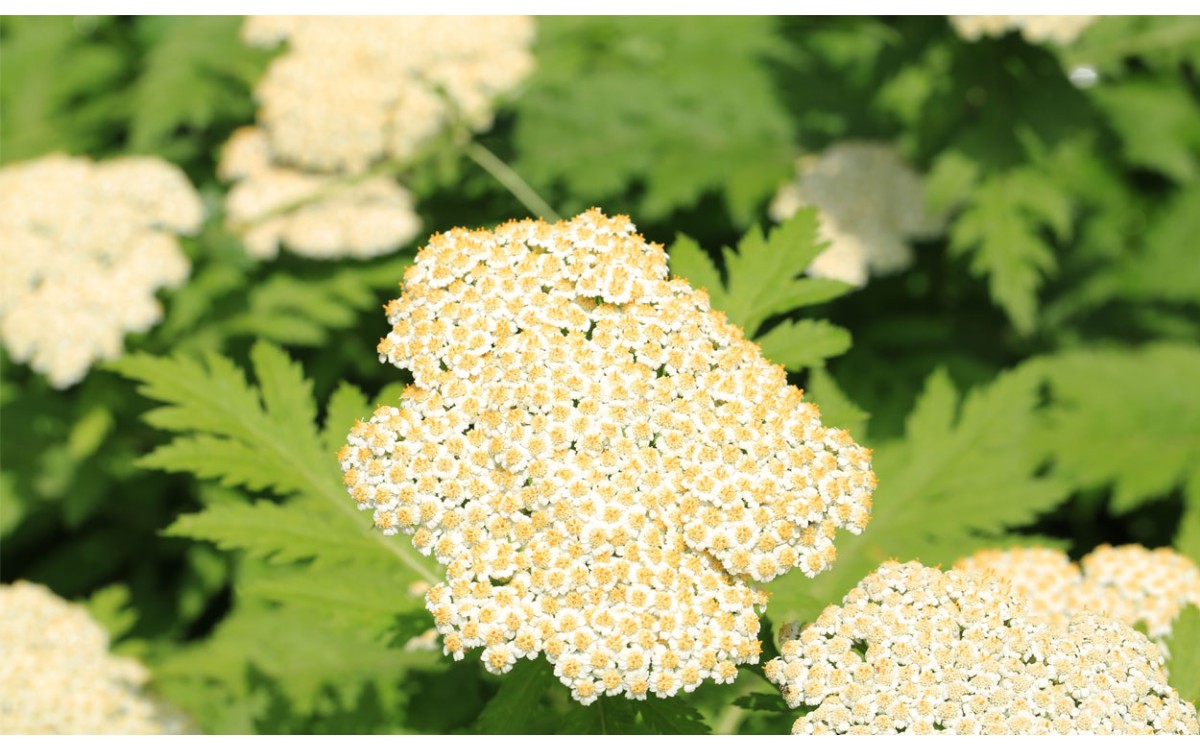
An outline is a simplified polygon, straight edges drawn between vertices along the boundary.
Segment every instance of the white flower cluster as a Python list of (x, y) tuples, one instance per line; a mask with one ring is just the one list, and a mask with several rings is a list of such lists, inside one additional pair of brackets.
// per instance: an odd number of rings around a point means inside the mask
[(1150, 550), (1137, 544), (1117, 546), (1103, 545), (1086, 555), (1077, 566), (1062, 552), (1039, 548), (981, 551), (957, 563), (956, 567), (977, 574), (997, 576), (1011, 583), (1015, 591), (1027, 599), (1036, 613), (1055, 622), (1064, 622), (1077, 612), (1090, 610), (1132, 625), (1144, 623), (1150, 638), (1160, 641), (1170, 634), (1173, 621), (1187, 604), (1200, 605), (1200, 569), (1188, 558), (1168, 548)]
[(862, 286), (870, 276), (895, 273), (911, 265), (913, 256), (908, 240), (934, 237), (942, 231), (944, 219), (931, 216), (924, 208), (923, 185), (920, 176), (907, 165), (896, 150), (888, 144), (850, 141), (835, 144), (820, 155), (803, 157), (797, 163), (797, 179), (779, 190), (770, 207), (770, 216), (777, 221), (784, 221), (803, 207), (814, 206), (819, 209), (820, 237), (831, 244), (809, 266), (807, 273), (813, 276), (831, 278)]
[(249, 127), (238, 130), (226, 145), (218, 173), (224, 180), (237, 180), (226, 198), (227, 224), (241, 233), (247, 253), (262, 260), (274, 258), (282, 245), (299, 255), (324, 259), (346, 257), (368, 258), (388, 253), (416, 237), (421, 226), (410, 194), (393, 180), (381, 176), (345, 181), (338, 176), (309, 173), (273, 164), (267, 136), (259, 129)]
[(1051, 41), (1060, 45), (1068, 45), (1096, 20), (1096, 15), (1035, 15), (1031, 16), (1013, 15), (962, 15), (949, 17), (951, 25), (960, 37), (968, 41), (975, 41), (984, 36), (1002, 36), (1013, 30), (1019, 31), (1026, 41), (1035, 44)]
[(780, 657), (766, 664), (766, 674), (781, 690), (790, 707), (814, 707), (794, 724), (793, 733), (889, 734), (898, 732), (980, 734), (1091, 733), (1196, 733), (1200, 730), (1194, 705), (1182, 700), (1167, 683), (1160, 654), (1150, 641), (1127, 625), (1085, 611), (1060, 627), (1024, 613), (1024, 603), (1000, 581), (981, 579), (960, 571), (945, 573), (913, 563), (890, 562), (873, 572), (845, 597), (842, 606), (829, 606), (817, 621), (783, 644)]
[(282, 163), (317, 172), (357, 174), (383, 158), (404, 162), (453, 120), (460, 120), (477, 132), (491, 127), (494, 100), (516, 87), (532, 70), (533, 19), (521, 16), (437, 17), (258, 16), (247, 19), (243, 34), (249, 43), (270, 47), (286, 39), (288, 50), (274, 60), (255, 92), (261, 106), (257, 120), (267, 132), (275, 158)]
[(378, 529), (412, 535), (416, 548), (447, 566), (447, 581), (430, 589), (426, 600), (449, 655), (482, 646), (485, 668), (503, 674), (516, 660), (544, 653), (577, 700), (588, 704), (602, 694), (640, 698), (692, 690), (704, 680), (733, 681), (739, 664), (758, 661), (758, 610), (767, 600), (748, 580), (767, 581), (797, 566), (811, 577), (832, 565), (836, 529), (860, 533), (867, 522), (874, 483), (867, 452), (842, 431), (826, 429), (812, 406), (708, 300), (681, 279), (669, 280), (663, 247), (644, 241), (626, 217), (608, 218), (595, 209), (566, 222), (513, 221), (492, 231), (458, 229), (433, 237), (405, 276), (403, 296), (386, 307), (393, 330), (379, 345), (380, 358), (412, 372), (414, 380), (398, 406), (381, 406), (369, 421), (356, 424), (339, 456), (347, 488), (361, 508), (372, 508)]
[(0, 734), (158, 734), (186, 732), (188, 724), (182, 715), (143, 695), (149, 673), (135, 660), (115, 657), (108, 653), (108, 636), (82, 606), (67, 603), (42, 586), (21, 581), (11, 585), (0, 585)]
[(145, 332), (162, 318), (162, 307), (155, 297), (156, 289), (177, 287), (189, 276), (190, 266), (174, 234), (197, 232), (204, 216), (199, 197), (180, 169), (153, 157), (125, 157), (99, 163), (80, 157), (54, 155), (0, 168), (0, 263), (4, 268), (0, 290), (0, 336), (12, 358), (44, 374), (55, 388), (65, 388), (83, 379), (93, 362), (120, 357), (126, 332)]

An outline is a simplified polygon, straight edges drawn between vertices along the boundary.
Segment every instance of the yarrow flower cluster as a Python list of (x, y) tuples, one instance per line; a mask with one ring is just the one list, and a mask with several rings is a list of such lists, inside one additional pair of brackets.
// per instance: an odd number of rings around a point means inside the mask
[(1061, 45), (1068, 45), (1096, 20), (1096, 15), (1035, 15), (1031, 16), (1011, 15), (963, 15), (949, 17), (951, 25), (960, 37), (968, 41), (975, 41), (984, 36), (1002, 36), (1011, 31), (1019, 31), (1025, 40), (1033, 44), (1051, 41)]
[(1055, 622), (1064, 622), (1077, 612), (1090, 610), (1132, 625), (1144, 623), (1149, 636), (1159, 642), (1170, 634), (1173, 621), (1188, 603), (1200, 607), (1200, 569), (1188, 558), (1168, 548), (1150, 550), (1136, 544), (1118, 546), (1101, 545), (1075, 565), (1063, 552), (1039, 548), (981, 551), (961, 561), (955, 566), (978, 575), (993, 575), (1011, 583), (1015, 591), (1027, 599), (1036, 613)]
[(922, 181), (891, 145), (865, 142), (843, 142), (834, 145), (820, 155), (803, 157), (797, 163), (797, 179), (780, 189), (770, 207), (770, 216), (777, 221), (783, 221), (808, 205), (818, 207), (821, 238), (831, 244), (809, 266), (807, 273), (813, 276), (836, 279), (860, 286), (865, 284), (869, 276), (895, 273), (911, 265), (913, 256), (908, 240), (930, 238), (942, 232), (944, 219), (929, 215), (924, 206)]
[(339, 456), (349, 493), (385, 533), (409, 533), (416, 548), (447, 566), (446, 582), (430, 589), (426, 598), (447, 653), (461, 659), (467, 649), (483, 647), (483, 664), (492, 673), (505, 673), (517, 659), (545, 655), (575, 698), (586, 705), (602, 694), (636, 698), (690, 691), (704, 680), (733, 681), (739, 664), (758, 661), (758, 613), (767, 597), (751, 585), (798, 567), (811, 577), (833, 564), (835, 530), (863, 531), (875, 482), (867, 452), (845, 433), (821, 426), (818, 412), (709, 301), (681, 279), (669, 280), (664, 249), (643, 239), (625, 216), (607, 217), (595, 209), (566, 222), (513, 221), (492, 231), (458, 229), (433, 237), (405, 275), (403, 296), (386, 307), (392, 331), (379, 345), (380, 359), (413, 372), (400, 406), (381, 406), (369, 421), (356, 424)]
[(230, 226), (241, 232), (247, 253), (261, 259), (273, 259), (284, 245), (296, 254), (314, 258), (373, 257), (390, 252), (416, 238), (421, 225), (410, 193), (389, 178), (378, 176), (347, 182), (336, 176), (302, 172), (273, 163), (266, 135), (261, 129), (248, 127), (237, 130), (225, 147), (218, 173), (224, 180), (237, 181), (226, 197), (226, 217)]
[(975, 734), (1096, 733), (1195, 733), (1200, 730), (1194, 705), (1179, 698), (1164, 676), (1161, 655), (1150, 641), (1127, 625), (1085, 611), (1058, 627), (1024, 612), (1027, 605), (1000, 581), (981, 579), (961, 571), (943, 572), (914, 563), (881, 565), (845, 597), (841, 606), (829, 606), (817, 621), (783, 644), (780, 657), (766, 664), (766, 673), (792, 707), (808, 706), (814, 709), (797, 720), (792, 732), (882, 734), (902, 732)]
[(60, 390), (81, 381), (94, 361), (120, 357), (126, 332), (145, 332), (163, 317), (155, 291), (181, 285), (191, 270), (175, 235), (196, 233), (203, 221), (203, 210), (197, 193), (179, 169), (154, 157), (125, 157), (98, 163), (79, 157), (54, 155), (0, 169), (0, 262), (4, 267), (0, 291), (0, 337), (15, 362), (27, 362)]
[(0, 585), (0, 734), (157, 734), (186, 732), (188, 724), (182, 715), (147, 697), (142, 691), (149, 677), (145, 668), (135, 660), (115, 657), (108, 653), (108, 636), (82, 606), (66, 602), (42, 586), (21, 581), (11, 585)]
[(271, 47), (286, 39), (288, 50), (275, 59), (254, 92), (261, 105), (257, 119), (268, 135), (273, 155), (282, 163), (312, 171), (330, 173), (360, 173), (380, 159), (407, 161), (431, 138), (456, 119), (477, 132), (490, 127), (495, 99), (515, 88), (532, 70), (533, 19), (521, 16), (439, 17), (251, 16), (242, 32), (248, 43)]

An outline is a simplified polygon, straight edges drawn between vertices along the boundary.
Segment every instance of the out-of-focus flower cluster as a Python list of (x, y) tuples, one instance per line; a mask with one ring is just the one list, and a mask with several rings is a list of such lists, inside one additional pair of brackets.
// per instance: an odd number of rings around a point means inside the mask
[(416, 548), (447, 566), (447, 581), (430, 589), (426, 599), (449, 655), (482, 646), (485, 668), (503, 674), (516, 660), (545, 654), (576, 699), (587, 704), (603, 694), (640, 698), (692, 690), (704, 680), (733, 681), (739, 664), (758, 660), (758, 611), (767, 598), (750, 585), (798, 567), (811, 577), (832, 565), (837, 528), (859, 533), (867, 523), (874, 482), (868, 451), (853, 443), (847, 432), (823, 428), (817, 410), (710, 304), (706, 294), (668, 276), (665, 250), (644, 240), (625, 216), (610, 218), (594, 209), (567, 222), (514, 221), (490, 231), (458, 229), (433, 237), (405, 276), (403, 296), (386, 307), (393, 330), (379, 345), (380, 358), (412, 372), (414, 380), (398, 406), (381, 406), (369, 421), (357, 423), (340, 455), (347, 490), (385, 533), (410, 533)]
[(955, 566), (977, 575), (993, 575), (1011, 583), (1015, 591), (1027, 599), (1035, 613), (1057, 623), (1067, 622), (1076, 612), (1090, 610), (1132, 625), (1143, 622), (1150, 638), (1160, 641), (1170, 634), (1173, 621), (1189, 603), (1200, 607), (1200, 569), (1188, 558), (1168, 548), (1152, 550), (1133, 544), (1115, 547), (1102, 544), (1076, 565), (1062, 552), (1041, 548), (1020, 548), (982, 551), (960, 561)]
[(242, 35), (251, 44), (272, 47), (286, 40), (288, 47), (272, 64), (254, 92), (260, 103), (258, 126), (237, 132), (226, 147), (220, 170), (223, 178), (237, 181), (226, 199), (228, 225), (243, 236), (248, 253), (264, 259), (274, 257), (281, 246), (312, 258), (371, 257), (390, 252), (416, 238), (420, 225), (410, 194), (388, 177), (368, 172), (374, 164), (386, 160), (402, 164), (413, 159), (427, 142), (455, 121), (476, 132), (490, 127), (495, 99), (513, 89), (532, 69), (533, 22), (529, 17), (354, 17), (258, 16), (247, 19)]
[(1000, 734), (1069, 733), (1195, 733), (1200, 730), (1194, 705), (1182, 700), (1166, 682), (1160, 653), (1146, 637), (1124, 624), (1085, 611), (1061, 626), (1025, 613), (1026, 604), (1001, 581), (978, 578), (961, 571), (942, 572), (913, 563), (886, 563), (847, 594), (841, 606), (829, 606), (817, 621), (783, 644), (780, 657), (766, 664), (766, 675), (779, 686), (790, 707), (816, 707), (795, 722), (793, 733), (853, 733), (938, 732)]
[(1068, 45), (1096, 20), (1096, 15), (1035, 15), (1031, 16), (1013, 15), (962, 15), (949, 17), (951, 25), (960, 37), (968, 41), (975, 41), (984, 36), (1002, 36), (1011, 31), (1019, 31), (1026, 41), (1037, 44), (1049, 41), (1062, 45)]
[(188, 724), (181, 714), (142, 694), (149, 677), (143, 665), (131, 659), (114, 657), (108, 653), (108, 636), (82, 606), (66, 602), (42, 586), (20, 581), (12, 585), (0, 585), (0, 734), (157, 734), (186, 732)]
[(145, 332), (162, 318), (162, 307), (155, 297), (156, 289), (177, 287), (187, 278), (191, 268), (174, 234), (197, 232), (204, 214), (197, 194), (180, 169), (154, 157), (125, 157), (99, 163), (80, 157), (56, 155), (0, 168), (0, 263), (4, 268), (0, 290), (0, 337), (15, 362), (27, 362), (59, 389), (81, 381), (94, 361), (119, 357), (126, 332)]
[(834, 145), (820, 155), (803, 157), (797, 161), (797, 178), (779, 190), (770, 207), (770, 216), (777, 221), (782, 221), (808, 205), (819, 208), (820, 237), (830, 245), (806, 269), (810, 275), (836, 279), (862, 287), (870, 276), (897, 272), (911, 265), (913, 255), (909, 240), (933, 237), (942, 231), (944, 219), (930, 215), (924, 207), (922, 179), (903, 160), (897, 151), (886, 143), (845, 142)]
[(410, 194), (393, 180), (378, 175), (344, 183), (340, 177), (300, 171), (273, 164), (265, 133), (255, 128), (243, 128), (235, 133), (225, 147), (218, 174), (224, 179), (237, 181), (226, 196), (226, 221), (241, 233), (247, 253), (262, 260), (275, 257), (282, 245), (298, 254), (313, 258), (372, 257), (389, 252), (417, 237), (421, 225)]
[(428, 140), (456, 119), (478, 132), (491, 126), (494, 101), (517, 86), (532, 71), (533, 18), (521, 16), (442, 17), (255, 16), (248, 18), (242, 34), (249, 43), (271, 47), (286, 39), (288, 50), (275, 60), (254, 92), (261, 105), (257, 120), (267, 133), (277, 161), (317, 172), (360, 173), (380, 159), (407, 161)]

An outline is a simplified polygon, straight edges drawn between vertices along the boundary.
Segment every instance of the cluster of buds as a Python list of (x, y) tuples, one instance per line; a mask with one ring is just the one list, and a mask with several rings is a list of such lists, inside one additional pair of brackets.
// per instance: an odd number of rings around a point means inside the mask
[(1084, 557), (1077, 566), (1063, 552), (1042, 548), (1020, 548), (982, 551), (958, 562), (956, 567), (978, 575), (994, 576), (1009, 582), (1015, 591), (1027, 600), (1035, 613), (1057, 623), (1065, 622), (1078, 612), (1090, 610), (1132, 625), (1143, 624), (1149, 636), (1160, 643), (1171, 631), (1173, 621), (1188, 603), (1200, 607), (1200, 569), (1188, 558), (1168, 548), (1150, 550), (1137, 544), (1119, 546), (1102, 545)]
[(187, 731), (187, 722), (181, 714), (146, 696), (143, 689), (149, 678), (146, 668), (134, 660), (108, 654), (109, 637), (82, 606), (66, 602), (42, 586), (24, 582), (0, 586), (0, 732), (7, 734), (175, 734)]
[(1096, 15), (1037, 15), (1033, 16), (1011, 15), (962, 15), (949, 17), (951, 25), (960, 37), (968, 41), (975, 41), (985, 36), (995, 37), (1002, 36), (1012, 31), (1019, 31), (1024, 39), (1033, 44), (1052, 42), (1062, 45), (1068, 45), (1096, 20)]
[(959, 570), (946, 573), (914, 563), (881, 565), (845, 597), (841, 606), (830, 605), (813, 624), (798, 633), (791, 630), (778, 658), (765, 665), (768, 678), (779, 686), (789, 706), (812, 708), (797, 720), (792, 732), (883, 734), (903, 732), (977, 734), (1094, 733), (1195, 733), (1200, 731), (1195, 706), (1185, 701), (1167, 684), (1160, 652), (1145, 636), (1125, 624), (1084, 611), (1060, 626), (1026, 613), (1027, 604), (1000, 580), (980, 578)]
[(909, 240), (931, 238), (941, 233), (945, 219), (930, 216), (924, 205), (922, 179), (903, 160), (897, 151), (886, 143), (844, 142), (834, 145), (819, 156), (806, 156), (797, 161), (797, 178), (780, 189), (770, 207), (770, 216), (780, 222), (807, 206), (819, 208), (820, 237), (830, 246), (814, 259), (807, 271), (809, 275), (840, 280), (861, 287), (870, 276), (894, 273), (911, 266), (913, 255)]
[(271, 48), (286, 40), (287, 49), (274, 60), (254, 92), (260, 104), (257, 127), (238, 131), (226, 147), (220, 170), (223, 178), (237, 181), (227, 197), (226, 212), (230, 228), (243, 236), (249, 254), (271, 259), (282, 245), (297, 254), (318, 258), (371, 257), (390, 252), (416, 238), (420, 225), (410, 194), (388, 177), (370, 170), (381, 162), (392, 167), (412, 161), (429, 141), (454, 123), (476, 132), (490, 127), (495, 99), (513, 89), (532, 69), (533, 20), (526, 17), (356, 17), (250, 16), (242, 30), (248, 43)]
[(127, 157), (96, 163), (85, 158), (54, 155), (0, 169), (0, 262), (4, 267), (0, 297), (0, 337), (15, 362), (27, 362), (60, 390), (81, 381), (95, 361), (120, 357), (126, 333), (146, 331), (161, 319), (163, 310), (155, 295), (158, 289), (178, 287), (188, 276), (191, 268), (175, 236), (197, 232), (204, 215), (197, 193), (179, 169), (154, 157)]
[(641, 237), (626, 217), (608, 217), (594, 209), (567, 222), (513, 221), (492, 231), (458, 229), (433, 237), (405, 275), (403, 296), (386, 307), (392, 331), (379, 345), (380, 359), (411, 371), (414, 381), (398, 405), (382, 405), (370, 420), (356, 424), (339, 456), (347, 490), (384, 533), (410, 534), (416, 549), (446, 565), (446, 581), (429, 589), (426, 599), (447, 653), (461, 659), (466, 649), (484, 647), (483, 666), (503, 674), (519, 659), (545, 655), (577, 700), (586, 704), (603, 694), (641, 698), (692, 690), (705, 680), (733, 681), (739, 664), (758, 661), (758, 614), (767, 597), (752, 585), (798, 567), (811, 577), (833, 564), (837, 529), (860, 533), (868, 520), (874, 480), (867, 452), (842, 431), (822, 427), (818, 412), (725, 316), (711, 309), (707, 295), (668, 275), (665, 251)]

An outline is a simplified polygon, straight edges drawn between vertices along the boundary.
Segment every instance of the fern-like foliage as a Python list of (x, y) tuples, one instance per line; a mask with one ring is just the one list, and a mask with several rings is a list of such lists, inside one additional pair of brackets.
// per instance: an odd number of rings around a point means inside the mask
[[(212, 353), (204, 361), (133, 354), (112, 367), (140, 384), (140, 393), (164, 404), (144, 415), (148, 423), (176, 437), (141, 460), (142, 466), (182, 473), (268, 497), (252, 503), (239, 492), (220, 495), (199, 512), (181, 516), (166, 533), (214, 543), (222, 549), (241, 551), (245, 559), (235, 579), (239, 604), (213, 637), (167, 661), (159, 679), (172, 682), (186, 704), (210, 708), (214, 689), (235, 700), (246, 700), (255, 687), (245, 677), (251, 667), (283, 691), (272, 700), (285, 700), (303, 715), (319, 714), (319, 698), (329, 689), (343, 701), (353, 699), (360, 688), (378, 691), (395, 682), (403, 667), (437, 664), (436, 653), (388, 649), (386, 635), (406, 613), (416, 613), (432, 625), (410, 583), (438, 581), (431, 565), (406, 543), (380, 535), (344, 492), (333, 446), (342, 444), (352, 419), (370, 411), (366, 398), (356, 388), (343, 384), (331, 398), (325, 430), (317, 430), (317, 411), (311, 388), (300, 368), (279, 347), (259, 342), (250, 352), (256, 386), (228, 359)], [(212, 716), (209, 728), (237, 726), (248, 717)], [(213, 688), (206, 680), (230, 680)]]
[(924, 391), (908, 418), (905, 437), (877, 446), (872, 460), (879, 481), (870, 522), (862, 535), (838, 537), (838, 559), (833, 569), (809, 581), (795, 571), (768, 586), (773, 596), (767, 610), (775, 619), (797, 617), (807, 621), (844, 594), (867, 573), (887, 559), (918, 560), (927, 565), (948, 564), (982, 546), (1001, 543), (1010, 528), (1026, 524), (1066, 499), (1066, 486), (1038, 474), (1046, 458), (1035, 442), (1039, 378), (1033, 370), (1020, 369), (1006, 373), (962, 398), (944, 372), (936, 371), (926, 382)]
[[(738, 223), (748, 224), (757, 208), (790, 173), (790, 127), (763, 62), (780, 49), (774, 20), (761, 17), (695, 18), (684, 24), (671, 17), (544, 17), (538, 20), (537, 70), (516, 105), (517, 170), (541, 188), (561, 185), (570, 197), (562, 203), (569, 213), (603, 201), (607, 209), (654, 220), (677, 208), (693, 206), (706, 191), (722, 190)], [(646, 190), (636, 204), (621, 204), (632, 182), (640, 182)]]
[(706, 252), (693, 240), (681, 235), (669, 249), (671, 272), (687, 279), (693, 287), (707, 289), (713, 309), (721, 310), (730, 321), (743, 329), (747, 337), (757, 340), (768, 359), (793, 370), (820, 365), (827, 359), (843, 353), (850, 347), (851, 340), (849, 332), (824, 320), (803, 319), (785, 321), (771, 327), (764, 326), (770, 319), (789, 314), (798, 308), (831, 300), (847, 293), (852, 286), (836, 280), (802, 277), (803, 272), (824, 247), (817, 237), (817, 212), (811, 208), (799, 212), (765, 236), (759, 228), (752, 229), (741, 240), (736, 251), (726, 248), (722, 252), (724, 279)]
[(1122, 514), (1183, 486), (1189, 507), (1200, 507), (1200, 402), (1195, 386), (1200, 380), (1200, 347), (1181, 344), (1161, 344), (1138, 350), (1097, 350), (1073, 352), (1041, 359), (1033, 365), (1049, 385), (1051, 398), (1044, 437), (1045, 447), (1054, 460), (1054, 475), (1079, 488), (1113, 487), (1112, 510)]

